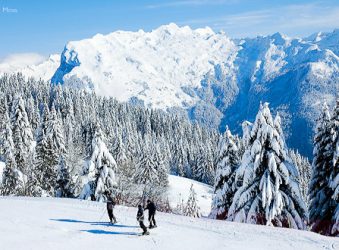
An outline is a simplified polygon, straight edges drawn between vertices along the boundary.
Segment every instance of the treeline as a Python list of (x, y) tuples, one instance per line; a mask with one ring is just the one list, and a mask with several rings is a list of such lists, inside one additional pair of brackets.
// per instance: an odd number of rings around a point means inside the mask
[(161, 197), (162, 201), (167, 199), (161, 195), (166, 192), (168, 172), (207, 183), (214, 184), (215, 156), (219, 133), (192, 123), (182, 115), (172, 114), (118, 102), (112, 98), (100, 97), (88, 92), (77, 89), (51, 85), (47, 82), (30, 79), (26, 80), (21, 74), (3, 76), (0, 80), (0, 125), (1, 161), (6, 162), (1, 189), (2, 195), (46, 196), (91, 198), (95, 200), (104, 200), (106, 191), (114, 191), (121, 202), (131, 204), (139, 202), (140, 197), (150, 196)]

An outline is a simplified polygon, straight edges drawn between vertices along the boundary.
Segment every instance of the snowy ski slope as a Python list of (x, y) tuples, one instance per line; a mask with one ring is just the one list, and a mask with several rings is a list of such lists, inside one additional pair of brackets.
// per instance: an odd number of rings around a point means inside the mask
[(313, 233), (293, 230), (235, 223), (205, 219), (196, 219), (170, 214), (158, 213), (156, 217), (159, 227), (151, 231), (151, 235), (139, 237), (140, 230), (135, 219), (136, 209), (120, 206), (115, 209), (115, 213), (118, 219), (119, 223), (113, 226), (107, 224), (107, 218), (105, 212), (105, 204), (94, 202), (71, 199), (40, 198), (0, 197), (0, 249), (4, 250), (13, 249), (35, 250), (72, 249), (131, 249), (146, 250), (158, 249), (165, 250), (169, 249), (204, 250), (213, 249), (242, 250), (246, 249), (257, 250), (287, 250), (291, 249), (302, 250), (321, 250), (339, 249), (339, 239), (321, 236)]

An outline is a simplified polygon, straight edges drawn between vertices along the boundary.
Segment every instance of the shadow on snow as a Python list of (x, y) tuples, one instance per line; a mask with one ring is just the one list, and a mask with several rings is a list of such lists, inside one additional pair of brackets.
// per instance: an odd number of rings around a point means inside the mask
[[(49, 220), (60, 222), (77, 223), (89, 224), (95, 226), (109, 226), (113, 227), (128, 228), (138, 228), (138, 226), (133, 226), (117, 224), (113, 224), (108, 222), (97, 222), (85, 221), (70, 219), (51, 219)], [(99, 230), (93, 230), (96, 231), (101, 231)], [(94, 231), (92, 230), (87, 230), (90, 231)], [(111, 232), (106, 232), (109, 233)], [(119, 234), (121, 233), (116, 233)], [(86, 229), (85, 231), (87, 231)]]
[(138, 233), (134, 232), (116, 232), (112, 231), (98, 230), (79, 230), (82, 232), (86, 232), (94, 234), (101, 234), (118, 235), (139, 235)]

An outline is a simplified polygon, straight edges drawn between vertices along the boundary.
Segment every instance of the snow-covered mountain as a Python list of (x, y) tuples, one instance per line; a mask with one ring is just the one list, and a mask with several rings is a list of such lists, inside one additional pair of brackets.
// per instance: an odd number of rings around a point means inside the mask
[(60, 57), (60, 61), (51, 58), (46, 62), (24, 70), (24, 74), (38, 76), (56, 83), (68, 84), (93, 89), (100, 95), (113, 96), (122, 101), (130, 101), (152, 107), (164, 109), (177, 108), (187, 110), (191, 118), (207, 125), (223, 129), (228, 124), (235, 132), (240, 132), (241, 122), (246, 119), (254, 119), (260, 101), (268, 101), (275, 112), (279, 112), (283, 119), (284, 128), (289, 145), (310, 156), (312, 131), (322, 103), (325, 99), (331, 106), (339, 90), (339, 29), (329, 33), (319, 33), (303, 39), (287, 37), (279, 33), (247, 39), (230, 39), (222, 32), (216, 33), (209, 28), (193, 30), (187, 26), (179, 27), (173, 23), (148, 32), (141, 31), (135, 32), (117, 31), (107, 35), (98, 34), (92, 38), (67, 43)]
[(149, 236), (139, 237), (141, 231), (136, 220), (137, 209), (121, 206), (115, 207), (114, 212), (119, 222), (115, 225), (107, 224), (106, 204), (95, 202), (72, 199), (8, 197), (0, 197), (0, 205), (1, 209), (0, 218), (0, 243), (1, 249), (36, 249), (47, 249), (51, 250), (58, 249), (104, 249), (136, 249), (143, 250), (156, 249), (167, 250), (172, 249), (203, 250), (212, 249), (243, 250), (247, 249), (256, 250), (284, 250), (288, 249), (309, 250), (334, 250), (339, 248), (339, 239), (334, 237), (326, 237), (310, 232), (297, 230), (213, 220), (204, 218), (200, 219), (157, 212), (156, 216), (158, 228), (152, 229)]
[(50, 55), (47, 59), (43, 58), (43, 57), (33, 53), (29, 53), (27, 54), (17, 54), (6, 59), (2, 63), (0, 60), (0, 77), (5, 73), (9, 74), (19, 72), (23, 73), (26, 77), (33, 77), (37, 79), (42, 79), (47, 81), (51, 79), (57, 68), (60, 64), (60, 54), (54, 54)]
[(180, 28), (173, 23), (159, 28), (151, 32), (140, 31), (136, 32), (117, 31), (107, 35), (97, 35), (92, 38), (74, 42), (69, 42), (62, 53), (60, 66), (52, 78), (52, 82), (71, 83), (76, 79), (89, 88), (93, 88), (100, 95), (113, 96), (122, 101), (127, 101), (132, 97), (137, 98), (149, 106), (158, 108), (179, 107), (190, 107), (199, 99), (185, 92), (185, 88), (199, 88), (206, 73), (213, 70), (214, 66), (226, 61), (232, 61), (237, 49), (233, 42), (223, 34), (216, 34), (210, 29), (191, 30), (188, 26)]

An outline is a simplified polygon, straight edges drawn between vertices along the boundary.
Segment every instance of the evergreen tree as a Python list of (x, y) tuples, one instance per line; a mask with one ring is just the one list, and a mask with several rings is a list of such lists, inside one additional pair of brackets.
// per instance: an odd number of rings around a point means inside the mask
[(74, 186), (72, 179), (70, 170), (65, 159), (61, 156), (59, 159), (57, 175), (56, 182), (56, 196), (59, 197), (73, 197), (73, 188), (74, 190), (73, 184)]
[(242, 124), (242, 129), (243, 135), (242, 139), (244, 146), (244, 148), (248, 147), (248, 146), (250, 142), (251, 136), (251, 132), (253, 125), (253, 124), (248, 121), (244, 121)]
[(14, 145), (12, 137), (12, 131), (10, 127), (10, 120), (6, 111), (3, 122), (5, 126), (3, 132), (2, 130), (2, 135), (3, 143), (2, 147), (6, 164), (3, 173), (2, 180), (0, 188), (0, 195), (24, 195), (24, 180), (23, 175), (17, 168), (14, 155)]
[(332, 188), (333, 192), (332, 198), (334, 202), (333, 203), (335, 207), (335, 208), (332, 219), (333, 221), (333, 225), (331, 231), (331, 235), (335, 236), (339, 236), (339, 136), (337, 136), (336, 147), (334, 156), (333, 167), (334, 165), (333, 171), (331, 175), (330, 186)]
[(311, 166), (307, 158), (302, 156), (297, 152), (299, 151), (289, 150), (289, 155), (293, 163), (297, 168), (299, 173), (299, 181), (301, 192), (303, 199), (308, 206), (309, 201), (308, 196), (308, 189), (311, 176)]
[(115, 143), (113, 153), (114, 158), (116, 159), (118, 165), (121, 166), (125, 164), (128, 160), (126, 155), (126, 151), (122, 141), (121, 134), (118, 134)]
[(318, 121), (316, 132), (314, 139), (314, 150), (313, 152), (314, 156), (312, 164), (312, 173), (309, 190), (310, 205), (309, 210), (309, 215), (311, 230), (322, 234), (329, 235), (331, 231), (332, 218), (334, 213), (334, 206), (332, 196), (333, 192), (329, 185), (330, 178), (333, 167), (333, 158), (332, 147), (333, 143), (331, 135), (330, 121), (331, 119), (327, 105), (324, 104), (322, 115)]
[(220, 219), (226, 219), (228, 211), (231, 205), (236, 189), (235, 177), (235, 173), (240, 161), (239, 156), (239, 150), (236, 144), (235, 138), (227, 127), (221, 142), (219, 155), (217, 165), (216, 175), (214, 187), (214, 195), (212, 203), (212, 209), (210, 217)]
[(280, 127), (280, 119), (278, 116), (273, 120), (267, 103), (261, 105), (251, 131), (248, 146), (243, 156), (239, 167), (236, 174), (236, 182), (241, 179), (241, 185), (236, 192), (228, 214), (230, 220), (255, 224), (262, 224), (303, 229), (305, 228), (304, 222), (306, 218), (305, 204), (302, 200), (298, 182), (298, 173), (288, 156), (287, 149)]
[(46, 136), (50, 138), (52, 144), (53, 150), (57, 152), (56, 153), (58, 156), (58, 158), (65, 153), (66, 149), (65, 148), (64, 133), (62, 123), (60, 116), (61, 115), (58, 115), (55, 109), (54, 105), (52, 105), (52, 106), (47, 123), (46, 130), (47, 128), (46, 135)]
[(204, 147), (205, 146), (200, 145), (198, 151), (198, 152), (195, 158), (193, 170), (193, 177), (194, 179), (208, 184), (212, 184), (214, 179), (214, 163), (212, 153), (209, 147), (208, 146)]
[(45, 164), (48, 164), (46, 154), (47, 154), (47, 150), (45, 146), (46, 140), (46, 136), (45, 138), (46, 132), (47, 121), (49, 112), (46, 102), (42, 105), (43, 107), (43, 113), (41, 121), (37, 130), (36, 145), (35, 149), (34, 164), (33, 171), (30, 172), (28, 176), (28, 184), (27, 182), (28, 195), (33, 196), (39, 196), (46, 195), (45, 191), (43, 190), (42, 185), (44, 181), (43, 177), (45, 168)]
[(30, 192), (36, 196), (54, 196), (56, 191), (58, 175), (61, 159), (65, 154), (65, 147), (62, 127), (60, 118), (59, 118), (53, 105), (50, 112), (48, 110), (47, 104), (44, 104), (43, 117), (41, 124), (38, 131), (35, 162), (34, 171), (30, 176), (29, 180)]
[(34, 139), (37, 135), (36, 133), (39, 126), (40, 117), (39, 115), (39, 111), (36, 106), (35, 103), (34, 99), (31, 95), (28, 99), (27, 104), (27, 110), (28, 120), (31, 125), (34, 137)]
[(156, 165), (156, 169), (159, 181), (159, 185), (165, 187), (169, 186), (168, 185), (168, 172), (164, 161), (164, 157), (161, 153), (159, 145), (156, 145), (156, 147), (154, 155), (154, 161)]
[(184, 201), (181, 195), (181, 194), (180, 192), (178, 202), (176, 207), (175, 212), (176, 213), (180, 215), (184, 215), (185, 207)]
[(87, 199), (93, 195), (97, 201), (103, 201), (107, 200), (107, 192), (111, 192), (113, 193), (116, 186), (116, 181), (115, 172), (117, 168), (117, 165), (115, 160), (109, 151), (105, 143), (105, 138), (98, 123), (97, 123), (94, 129), (94, 133), (91, 147), (92, 152), (89, 158), (85, 163), (84, 168), (84, 184), (82, 192), (79, 198)]
[(184, 215), (186, 216), (193, 217), (197, 217), (199, 218), (201, 216), (200, 211), (200, 209), (197, 203), (197, 198), (196, 193), (193, 187), (193, 183), (190, 188), (190, 190), (188, 200), (185, 207), (184, 211)]
[(184, 149), (182, 138), (179, 138), (177, 143), (173, 145), (173, 159), (171, 164), (173, 169), (175, 169), (175, 174), (177, 174), (179, 176), (185, 176), (185, 168), (186, 168), (188, 164), (187, 159), (187, 155)]
[(5, 139), (6, 129), (7, 123), (6, 116), (8, 116), (8, 107), (6, 97), (5, 95), (1, 93), (0, 96), (0, 161), (5, 161), (5, 157), (4, 146), (6, 138)]
[(145, 149), (145, 150), (136, 166), (135, 172), (133, 178), (135, 183), (140, 184), (151, 185), (149, 186), (156, 185), (160, 185), (160, 181), (158, 173), (156, 164), (154, 161), (154, 151), (147, 146), (147, 143)]
[(333, 157), (332, 168), (329, 185), (333, 192), (332, 197), (332, 202), (333, 206), (332, 211), (332, 223), (333, 225), (331, 229), (331, 235), (335, 236), (339, 236), (339, 97), (336, 102), (336, 105), (333, 112), (332, 117), (330, 124), (331, 133), (332, 141), (332, 153)]
[(34, 147), (34, 143), (32, 131), (27, 115), (23, 99), (20, 95), (14, 99), (13, 104), (13, 108), (11, 120), (12, 120), (13, 139), (15, 150), (15, 154), (14, 152), (16, 163), (18, 168), (23, 174), (27, 174), (27, 169), (28, 163), (32, 156), (32, 152)]

